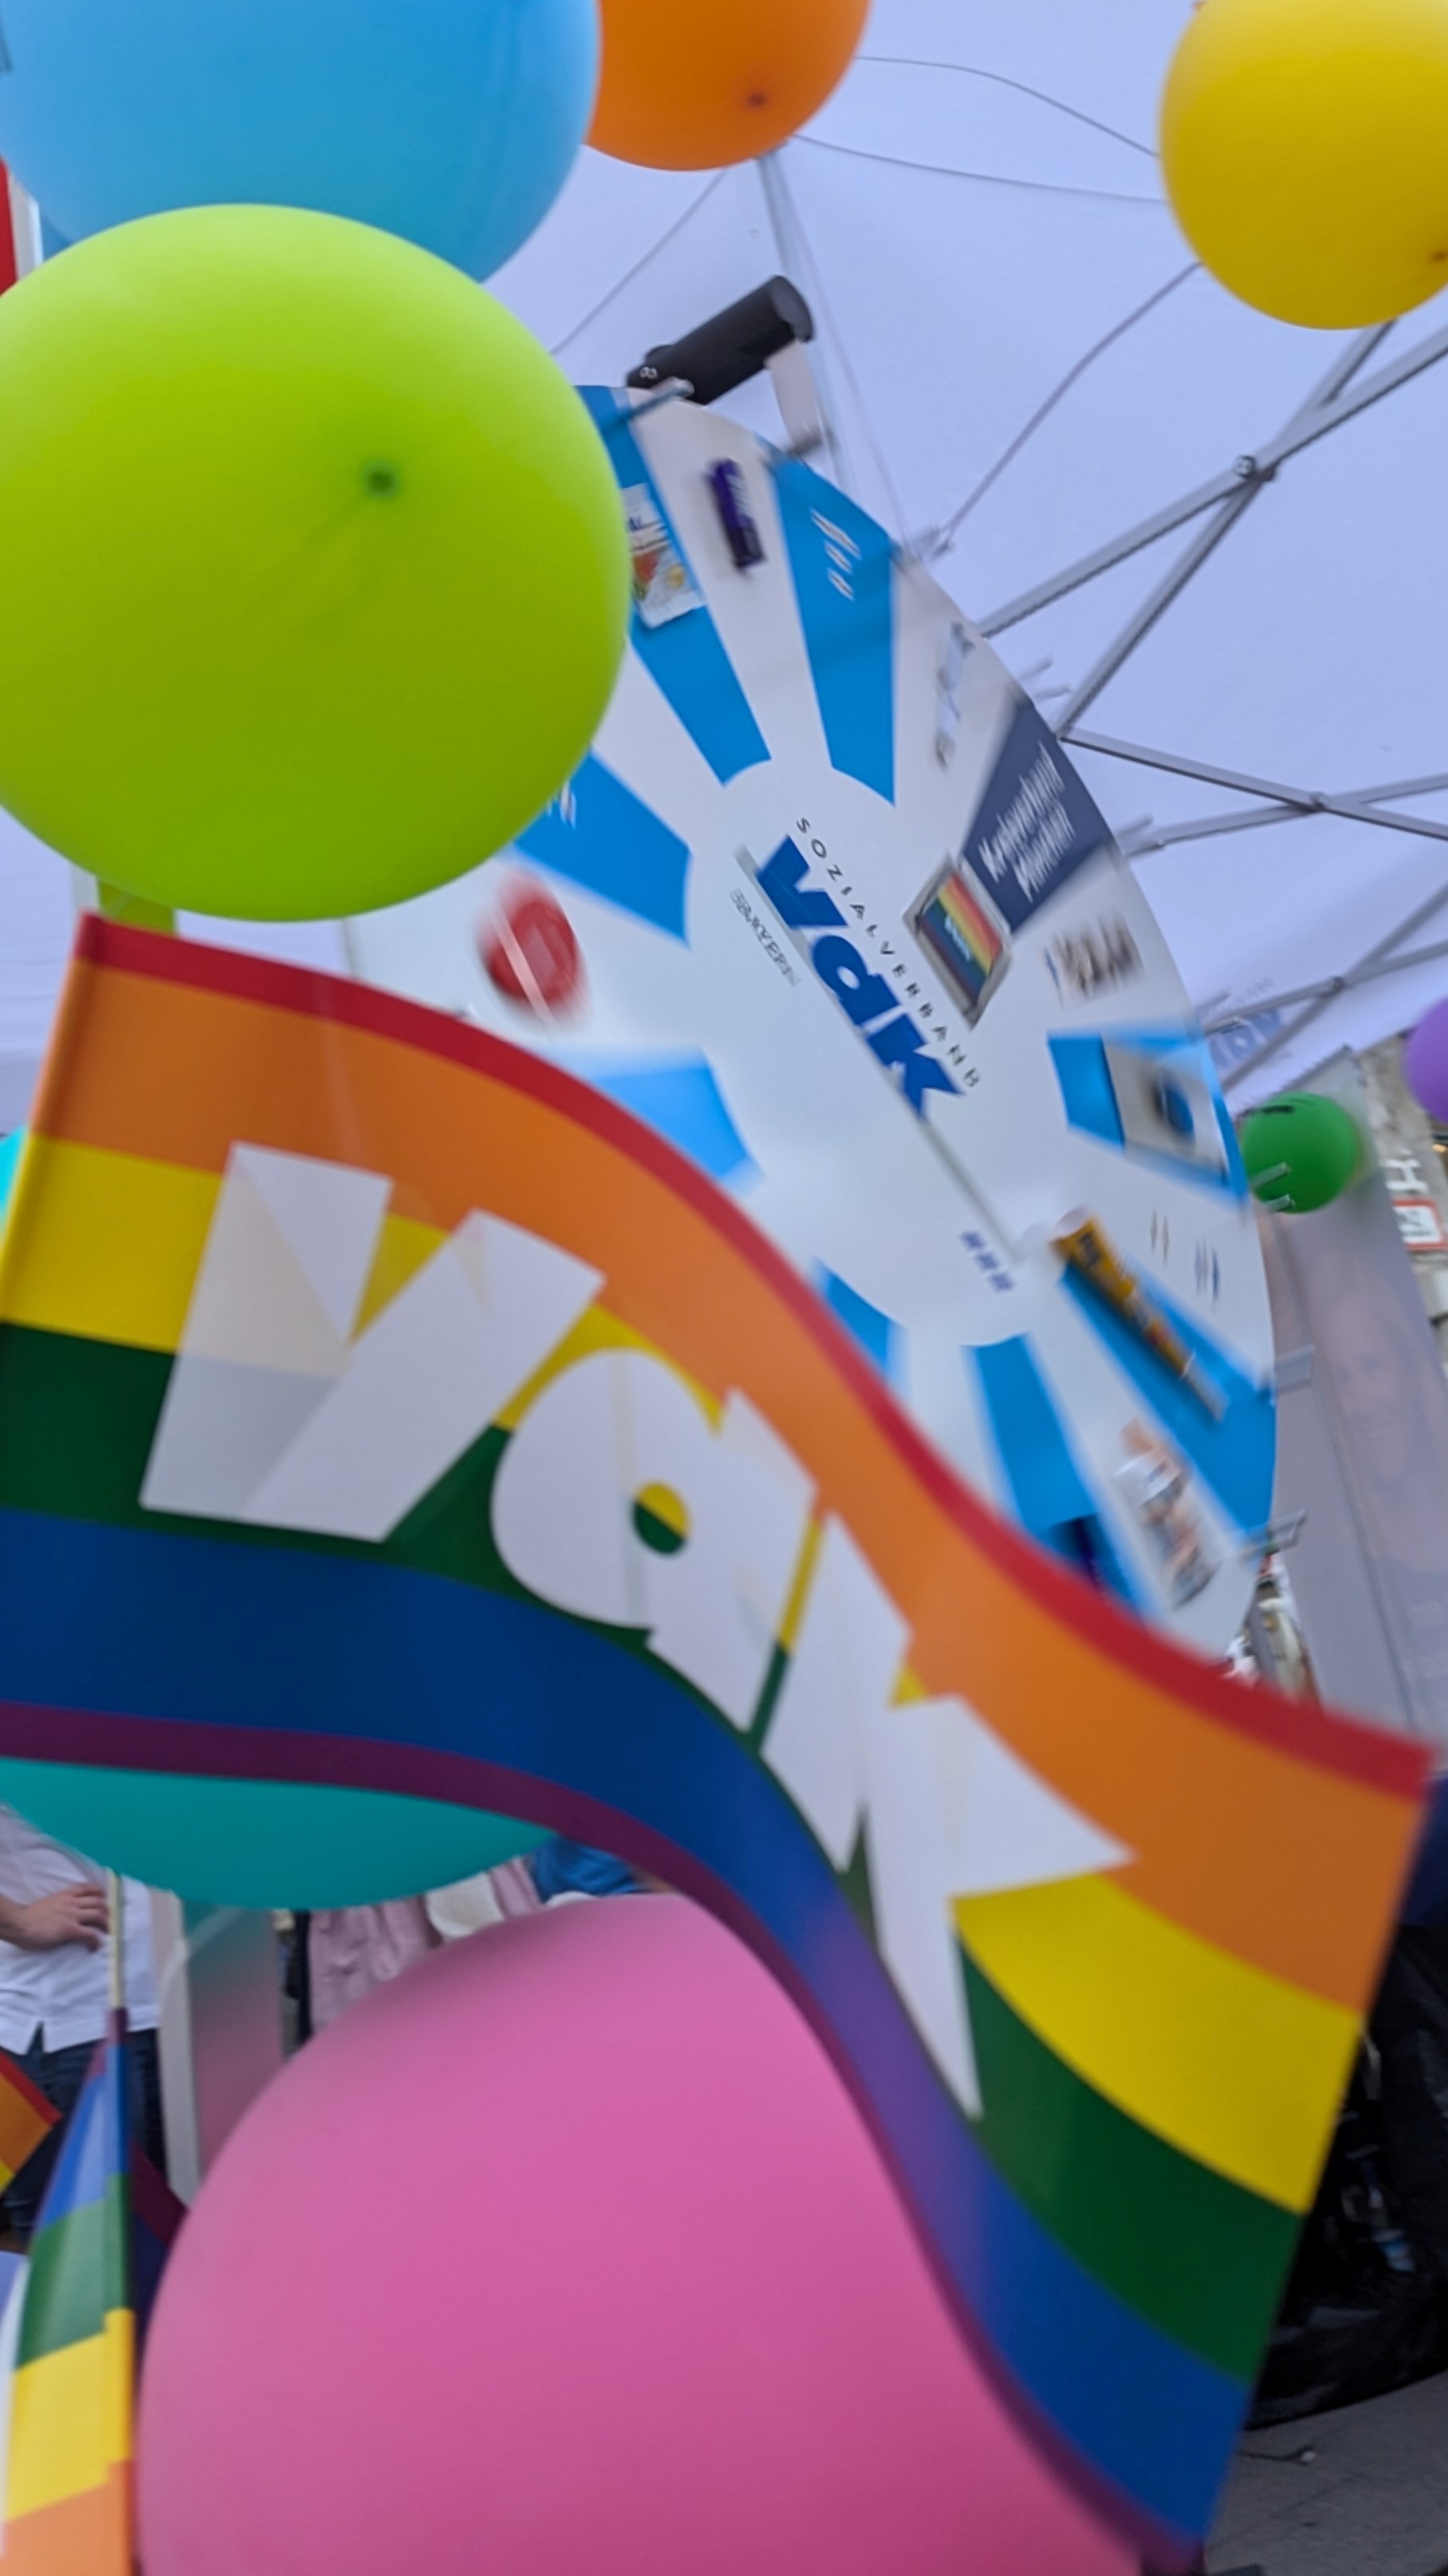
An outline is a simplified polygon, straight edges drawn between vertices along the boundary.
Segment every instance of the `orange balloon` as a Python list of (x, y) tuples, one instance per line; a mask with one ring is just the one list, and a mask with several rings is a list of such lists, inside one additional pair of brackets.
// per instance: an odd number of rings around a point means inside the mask
[(601, 84), (590, 140), (597, 149), (623, 160), (660, 168), (713, 168), (737, 163), (777, 148), (821, 107), (847, 69), (863, 30), (870, 0), (602, 0), (603, 55)]

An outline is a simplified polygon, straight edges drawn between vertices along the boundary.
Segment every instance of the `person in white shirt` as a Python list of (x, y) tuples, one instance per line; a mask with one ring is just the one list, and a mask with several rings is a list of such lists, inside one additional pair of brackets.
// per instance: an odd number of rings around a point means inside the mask
[[(0, 2048), (6, 2049), (61, 2114), (61, 2122), (12, 2182), (3, 2199), (4, 2223), (19, 2236), (30, 2234), (68, 2116), (80, 2092), (96, 2045), (105, 2034), (110, 2006), (111, 1947), (105, 1873), (93, 1863), (37, 1833), (10, 1808), (0, 1804)], [(135, 2139), (158, 2166), (163, 2164), (157, 2038), (159, 2011), (151, 1941), (149, 1900), (144, 1887), (124, 1880), (123, 1977), (131, 2033), (132, 2111)]]

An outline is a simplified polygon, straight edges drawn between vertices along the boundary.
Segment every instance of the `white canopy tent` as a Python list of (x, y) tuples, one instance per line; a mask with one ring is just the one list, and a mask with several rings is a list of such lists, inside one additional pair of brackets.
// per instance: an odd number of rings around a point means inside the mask
[[(1207, 1023), (1221, 1028), (1239, 1106), (1350, 1044), (1366, 1044), (1407, 1024), (1448, 986), (1448, 739), (1436, 658), (1448, 533), (1433, 506), (1448, 398), (1448, 329), (1435, 306), (1385, 335), (1321, 335), (1287, 329), (1242, 308), (1195, 267), (1163, 197), (1153, 149), (1156, 101), (1186, 11), (1181, 0), (1104, 0), (1088, 13), (1038, 0), (877, 0), (856, 65), (826, 111), (770, 165), (709, 177), (636, 171), (586, 155), (555, 214), (497, 283), (579, 380), (608, 380), (781, 266), (811, 297), (841, 476), (898, 536), (940, 556), (935, 568), (1062, 727), (1097, 799), (1124, 837)], [(1368, 794), (1372, 821), (1322, 809)], [(740, 397), (764, 427), (768, 395)]]
[[(1448, 528), (1437, 502), (1448, 397), (1448, 328), (1438, 306), (1361, 338), (1293, 331), (1245, 310), (1195, 267), (1164, 199), (1153, 148), (1156, 104), (1186, 0), (1101, 0), (1087, 13), (1056, 0), (877, 0), (856, 65), (821, 117), (771, 162), (714, 175), (644, 172), (585, 153), (562, 202), (496, 285), (579, 381), (617, 381), (646, 352), (785, 268), (816, 311), (818, 374), (837, 435), (836, 471), (905, 543), (918, 545), (1061, 727), (1097, 799), (1122, 835), (1225, 1062), (1234, 1106), (1281, 1087), (1345, 1044), (1364, 1045), (1408, 1024), (1448, 985), (1448, 731), (1438, 667)], [(67, 945), (73, 897), (61, 871), (13, 826), (0, 833), (0, 1120), (19, 1115)], [(333, 932), (263, 934), (280, 953), (330, 959)], [(772, 427), (772, 400), (761, 384), (736, 399), (744, 417)]]

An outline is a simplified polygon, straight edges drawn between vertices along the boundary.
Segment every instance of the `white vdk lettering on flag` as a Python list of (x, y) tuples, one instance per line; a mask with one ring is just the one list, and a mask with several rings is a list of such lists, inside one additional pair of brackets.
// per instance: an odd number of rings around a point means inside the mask
[[(473, 1210), (360, 1335), (354, 1329), (377, 1253), (392, 1184), (378, 1174), (238, 1144), (229, 1159), (142, 1489), (148, 1509), (380, 1542), (500, 1416), (592, 1305), (603, 1275), (533, 1234)], [(646, 1351), (612, 1350), (582, 1355), (541, 1390), (512, 1434), (493, 1487), (493, 1536), (508, 1570), (536, 1597), (577, 1618), (646, 1634), (652, 1651), (741, 1730), (755, 1718), (809, 1546), (813, 1480), (741, 1392), (729, 1393), (716, 1423), (679, 1371)], [(952, 1909), (955, 1900), (1113, 1870), (1132, 1856), (1030, 1771), (960, 1697), (901, 1699), (909, 1628), (842, 1521), (830, 1515), (815, 1558), (763, 1757), (838, 1872), (863, 1842), (880, 1951), (927, 2047), (964, 2108), (979, 2111), (980, 2091)], [(677, 1501), (682, 1544), (662, 1555), (638, 1528), (639, 1498), (661, 1487)]]
[(141, 1493), (146, 1508), (375, 1541), (384, 1539), (499, 1415), (592, 1302), (602, 1275), (551, 1245), (498, 1219), (473, 1210), (360, 1335), (351, 1337), (379, 1245), (391, 1184), (379, 1175), (239, 1144), (230, 1156)]

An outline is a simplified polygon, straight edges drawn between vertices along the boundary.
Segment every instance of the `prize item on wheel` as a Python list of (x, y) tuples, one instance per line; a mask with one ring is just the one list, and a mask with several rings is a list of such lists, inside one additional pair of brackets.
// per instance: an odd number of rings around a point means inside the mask
[(577, 940), (563, 908), (549, 890), (539, 883), (526, 883), (511, 890), (494, 917), (479, 924), (479, 953), (492, 985), (504, 996), (549, 1019), (578, 1006), (583, 994), (583, 968)]
[(1124, 921), (1117, 914), (1075, 933), (1064, 934), (1050, 942), (1046, 951), (1046, 964), (1058, 991), (1075, 1000), (1085, 1002), (1141, 974), (1143, 965), (1137, 945)]
[(1128, 1426), (1122, 1440), (1128, 1456), (1117, 1472), (1117, 1482), (1136, 1521), (1155, 1553), (1170, 1597), (1179, 1607), (1197, 1597), (1211, 1581), (1219, 1562), (1207, 1547), (1189, 1496), (1189, 1478), (1180, 1460), (1139, 1421)]
[(658, 628), (703, 606), (702, 599), (661, 515), (652, 503), (647, 487), (640, 486), (623, 494), (632, 567), (634, 604), (646, 628)]
[(740, 570), (746, 570), (764, 561), (764, 549), (757, 525), (748, 507), (747, 491), (741, 470), (733, 460), (723, 459), (711, 467), (706, 478), (713, 493), (720, 524), (733, 561)]
[(1127, 1147), (1157, 1155), (1165, 1154), (1206, 1171), (1219, 1172), (1226, 1167), (1227, 1152), (1211, 1086), (1177, 1048), (1165, 1057), (1107, 1040), (1103, 1052)]
[(1111, 1245), (1098, 1221), (1082, 1211), (1071, 1217), (1053, 1239), (1069, 1270), (1110, 1306), (1154, 1356), (1182, 1382), (1214, 1418), (1221, 1420), (1227, 1409), (1224, 1396)]
[(911, 916), (916, 935), (925, 944), (972, 1026), (978, 1021), (1010, 963), (1009, 935), (1003, 919), (965, 863), (952, 861), (939, 873)]

